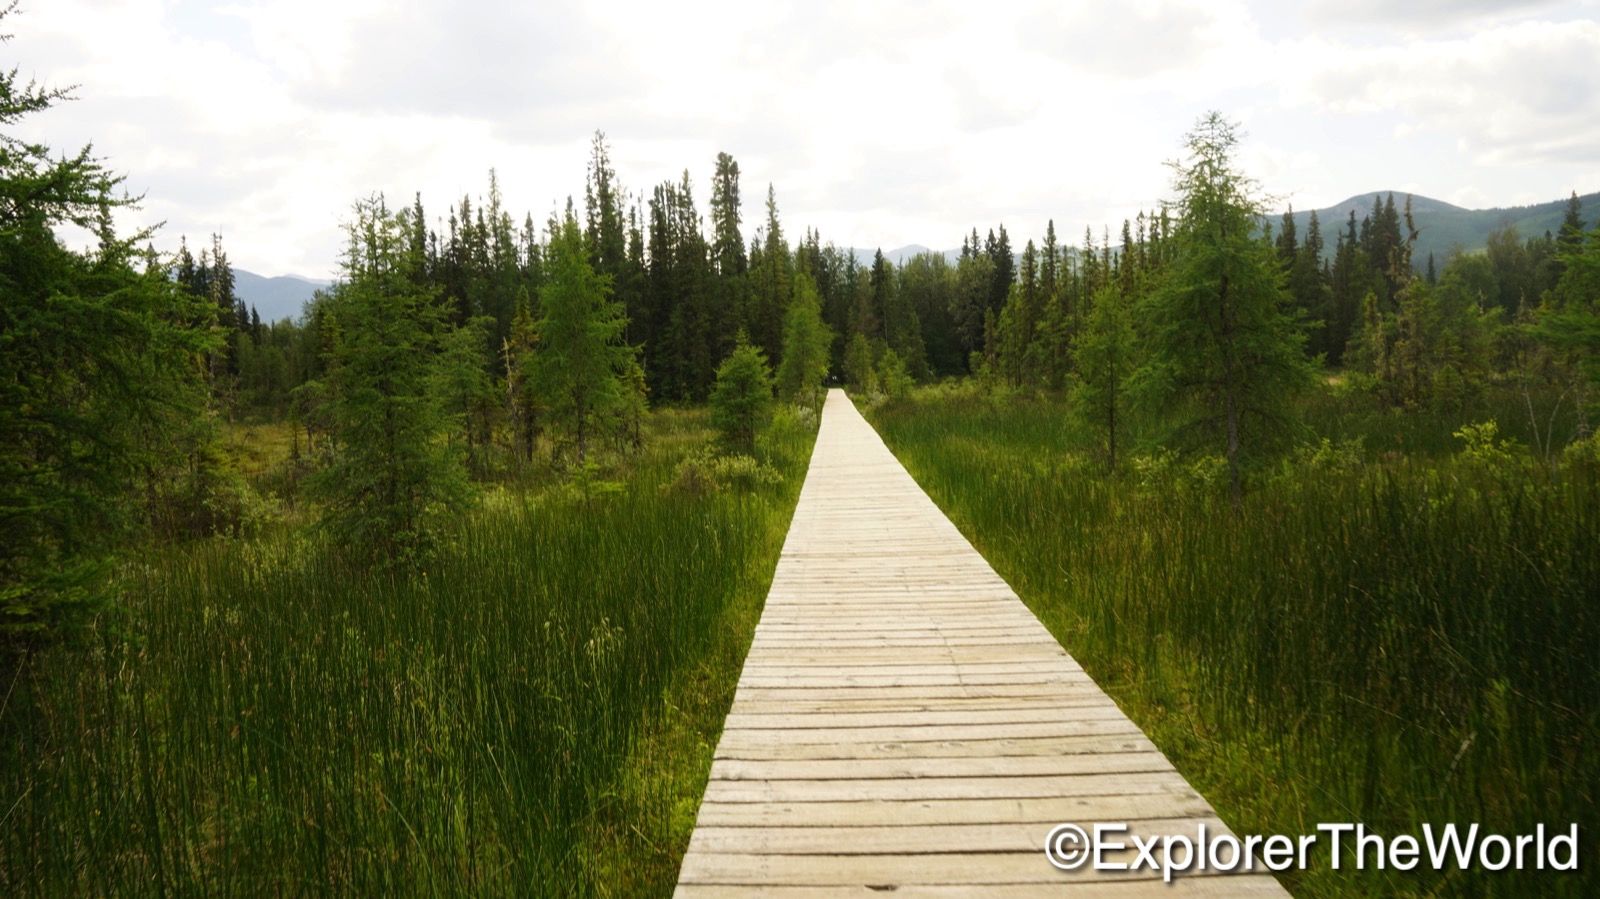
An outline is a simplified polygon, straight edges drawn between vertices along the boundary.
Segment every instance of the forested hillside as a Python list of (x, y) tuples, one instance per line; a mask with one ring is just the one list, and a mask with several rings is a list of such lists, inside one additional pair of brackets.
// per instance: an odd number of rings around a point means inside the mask
[[(1565, 221), (1570, 200), (1557, 200), (1528, 206), (1484, 209), (1468, 209), (1425, 197), (1411, 197), (1413, 215), (1419, 233), (1413, 249), (1414, 263), (1423, 271), (1430, 257), (1438, 267), (1459, 253), (1483, 252), (1494, 241), (1520, 240), (1558, 234)], [(1315, 211), (1323, 224), (1346, 222), (1353, 213), (1357, 219), (1375, 216), (1389, 196), (1405, 199), (1405, 192), (1380, 191), (1356, 196), (1334, 206)], [(1576, 196), (1580, 206), (1600, 210), (1600, 193)], [(1312, 211), (1294, 211), (1296, 227), (1300, 233), (1306, 233)]]

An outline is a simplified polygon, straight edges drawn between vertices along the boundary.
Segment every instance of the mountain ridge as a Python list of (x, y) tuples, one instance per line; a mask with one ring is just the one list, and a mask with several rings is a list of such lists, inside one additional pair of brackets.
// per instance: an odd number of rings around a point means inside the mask
[[(1406, 198), (1411, 197), (1414, 222), (1419, 233), (1412, 255), (1414, 265), (1421, 269), (1431, 254), (1440, 267), (1457, 252), (1472, 253), (1486, 248), (1489, 233), (1507, 225), (1515, 226), (1523, 240), (1559, 230), (1570, 197), (1522, 206), (1469, 209), (1421, 195), (1395, 191), (1375, 191), (1353, 196), (1333, 206), (1316, 210), (1325, 247), (1324, 256), (1331, 259), (1335, 249), (1337, 233), (1347, 227), (1350, 212), (1354, 211), (1357, 223), (1372, 212), (1375, 201), (1382, 201), (1392, 194), (1396, 208), (1403, 215)], [(1578, 196), (1589, 228), (1600, 219), (1600, 192)], [(1304, 240), (1312, 210), (1293, 212), (1298, 238)], [(1282, 212), (1267, 218), (1276, 233), (1281, 227)]]

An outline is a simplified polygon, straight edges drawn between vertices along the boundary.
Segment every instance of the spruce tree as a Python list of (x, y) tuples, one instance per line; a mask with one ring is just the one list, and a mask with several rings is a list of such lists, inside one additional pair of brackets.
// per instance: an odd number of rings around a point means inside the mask
[(713, 424), (729, 447), (745, 453), (753, 453), (756, 434), (770, 420), (773, 403), (771, 370), (764, 353), (748, 342), (744, 333), (737, 334), (736, 348), (718, 368), (710, 400)]
[(869, 394), (875, 392), (878, 386), (876, 376), (874, 352), (870, 341), (865, 335), (857, 332), (851, 338), (846, 351), (844, 361), (844, 372), (847, 382), (862, 394)]
[(482, 477), (486, 470), (485, 450), (491, 441), (497, 417), (498, 395), (489, 373), (490, 362), (485, 348), (494, 323), (492, 318), (480, 315), (459, 327), (442, 331), (435, 375), (437, 382), (435, 390), (440, 399), (447, 424), (445, 431), (448, 440), (453, 443), (458, 437), (464, 446), (467, 469), (475, 476)]
[(793, 269), (790, 250), (782, 231), (773, 187), (769, 184), (766, 206), (768, 219), (760, 237), (760, 251), (751, 253), (751, 285), (750, 340), (772, 359), (781, 353), (782, 326), (793, 289)]
[(393, 214), (379, 197), (358, 202), (347, 230), (348, 242), (343, 265), (344, 280), (324, 299), (325, 314), (334, 319), (325, 380), (327, 416), (333, 450), (330, 464), (310, 481), (313, 493), (323, 504), (323, 525), (351, 558), (401, 570), (414, 566), (436, 541), (439, 522), (464, 504), (469, 494), (460, 456), (441, 439), (447, 423), (440, 399), (436, 351), (445, 326), (445, 308), (417, 281), (419, 260), (411, 255), (406, 234), (408, 213)]
[(513, 452), (523, 462), (531, 461), (541, 428), (539, 396), (533, 385), (533, 375), (537, 334), (529, 292), (524, 287), (520, 292), (510, 330), (502, 345), (503, 366), (506, 372), (506, 405)]
[(714, 330), (719, 342), (719, 356), (732, 350), (734, 336), (741, 330), (750, 328), (748, 288), (749, 262), (741, 230), (740, 170), (737, 163), (728, 153), (718, 153), (713, 178), (710, 211), (712, 233), (711, 260), (716, 276), (717, 299), (714, 310)]
[(1130, 301), (1116, 288), (1108, 285), (1097, 291), (1091, 299), (1082, 330), (1074, 341), (1073, 354), (1077, 364), (1077, 375), (1073, 382), (1071, 400), (1076, 417), (1095, 432), (1100, 440), (1108, 471), (1115, 471), (1120, 451), (1125, 451), (1127, 430), (1127, 384), (1135, 369), (1135, 335)]
[(822, 319), (818, 294), (811, 277), (802, 271), (796, 274), (794, 296), (786, 317), (782, 359), (777, 374), (777, 390), (781, 397), (807, 404), (815, 401), (830, 368), (830, 350), (833, 338), (831, 331)]
[[(167, 263), (138, 248), (148, 244), (150, 230), (119, 237), (112, 224), (112, 212), (135, 206), (121, 191), (122, 178), (112, 174), (87, 146), (73, 153), (56, 153), (39, 137), (20, 137), (12, 130), (28, 117), (71, 97), (68, 91), (20, 82), (17, 69), (0, 72), (0, 387), (0, 695), (13, 696), (11, 678), (19, 672), (15, 656), (52, 639), (72, 636), (109, 597), (100, 578), (102, 553), (148, 520), (149, 489), (177, 459), (182, 466), (204, 449), (211, 433), (201, 359), (219, 345), (215, 311), (175, 281)], [(54, 232), (69, 223), (90, 231), (98, 246), (84, 254), (68, 250)], [(0, 21), (15, 10), (15, 4), (0, 6)]]
[(532, 384), (540, 397), (551, 427), (563, 431), (579, 465), (584, 465), (601, 424), (626, 400), (622, 380), (634, 358), (634, 349), (622, 341), (627, 319), (622, 304), (612, 298), (609, 278), (593, 270), (576, 220), (569, 215), (550, 238), (547, 261), (547, 282), (541, 294), (543, 316), (535, 326), (540, 340), (534, 355)]
[(1187, 435), (1197, 444), (1216, 448), (1227, 461), (1231, 497), (1237, 509), (1242, 496), (1244, 465), (1253, 458), (1261, 457), (1273, 443), (1299, 429), (1293, 413), (1292, 398), (1312, 384), (1313, 372), (1303, 353), (1304, 336), (1284, 310), (1288, 302), (1274, 250), (1254, 237), (1262, 211), (1254, 183), (1237, 168), (1238, 135), (1235, 126), (1214, 111), (1201, 119), (1186, 138), (1186, 158), (1173, 163), (1179, 218), (1174, 236), (1176, 255), (1170, 275), (1143, 305), (1143, 319), (1148, 329), (1149, 358), (1139, 374), (1140, 393), (1148, 404), (1173, 409)]

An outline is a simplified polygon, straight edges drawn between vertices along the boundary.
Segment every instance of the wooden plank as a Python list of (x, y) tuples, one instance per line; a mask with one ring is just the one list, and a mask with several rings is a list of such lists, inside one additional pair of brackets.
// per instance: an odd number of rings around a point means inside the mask
[(1282, 896), (1276, 881), (1266, 876), (1185, 876), (1169, 887), (1154, 873), (1060, 872), (1043, 855), (1044, 836), (1058, 823), (1127, 822), (1135, 834), (1194, 834), (1200, 823), (1222, 833), (1214, 811), (1055, 640), (906, 473), (841, 393), (828, 397), (812, 461), (723, 732), (679, 880), (680, 896), (813, 896), (894, 894), (901, 896)]
[(1057, 690), (1067, 693), (1093, 683), (1085, 677), (1080, 679), (1045, 684), (967, 684), (908, 686), (890, 692), (874, 687), (856, 687), (848, 686), (797, 688), (780, 685), (762, 687), (741, 683), (736, 695), (736, 702), (745, 699), (783, 700), (788, 699), (823, 702), (839, 699), (888, 698), (904, 697), (908, 701), (923, 701), (935, 699), (962, 699), (1060, 695)]
[(1160, 794), (1186, 795), (1194, 791), (1175, 771), (1128, 773), (1112, 770), (1093, 774), (990, 777), (938, 777), (907, 779), (800, 781), (782, 780), (708, 781), (704, 800), (720, 802), (836, 802), (858, 800), (915, 801), (934, 799), (1028, 798), (1064, 796)]
[(729, 715), (802, 715), (813, 712), (960, 712), (966, 710), (1019, 709), (1053, 709), (1059, 712), (1105, 704), (1105, 693), (1092, 693), (1084, 688), (1068, 688), (1049, 693), (1023, 694), (1016, 696), (950, 696), (943, 699), (919, 699), (907, 696), (887, 696), (870, 690), (850, 699), (814, 699), (799, 691), (791, 691), (788, 699), (737, 699)]
[(850, 712), (834, 711), (785, 714), (777, 713), (731, 712), (725, 720), (725, 729), (805, 730), (849, 728), (927, 727), (947, 725), (1058, 723), (1067, 713), (1080, 720), (1118, 719), (1124, 716), (1119, 708), (1107, 698), (1044, 708), (1023, 708), (1015, 706), (978, 710), (971, 709)]
[(770, 745), (779, 741), (793, 745), (806, 744), (901, 743), (968, 741), (1008, 738), (1095, 736), (1142, 733), (1127, 717), (1084, 720), (1067, 718), (1057, 721), (1035, 723), (932, 727), (903, 726), (876, 728), (816, 728), (804, 730), (780, 730), (753, 728), (725, 728), (721, 739), (734, 746), (745, 744)]
[(1142, 751), (1155, 748), (1138, 728), (1118, 728), (1119, 733), (1037, 738), (1003, 738), (972, 740), (934, 740), (926, 742), (832, 743), (813, 743), (722, 740), (715, 751), (714, 758), (780, 761), (778, 760), (960, 758), (980, 756), (1020, 756)]
[(773, 803), (765, 806), (749, 803), (702, 803), (698, 823), (703, 826), (747, 827), (778, 826), (852, 827), (906, 825), (952, 825), (1021, 822), (1054, 824), (1209, 818), (1213, 814), (1204, 799), (1192, 791), (1186, 795), (1155, 794), (966, 800), (929, 800), (913, 803), (861, 800), (825, 803)]
[(1132, 752), (1080, 753), (1072, 755), (1012, 756), (988, 755), (937, 759), (915, 758), (762, 761), (722, 758), (715, 759), (710, 774), (710, 780), (803, 780), (890, 779), (955, 777), (962, 778), (1008, 776), (1081, 775), (1099, 772), (1155, 772), (1172, 770), (1170, 762), (1160, 752), (1145, 750)]
[[(1088, 882), (1062, 879), (1057, 883), (985, 884), (980, 894), (987, 899), (1130, 899), (1148, 896), (1175, 899), (1248, 899), (1286, 895), (1275, 879), (1266, 875), (1236, 875), (1223, 878), (1179, 878), (1170, 885), (1152, 881)], [(875, 883), (821, 886), (754, 884), (679, 884), (674, 896), (686, 899), (833, 899), (837, 897), (895, 897), (899, 899), (971, 899), (974, 893), (971, 885)]]
[[(962, 852), (1040, 852), (1056, 822), (1005, 821), (976, 824), (903, 824), (844, 827), (832, 826), (763, 826), (759, 827), (713, 826), (698, 828), (693, 835), (696, 849), (711, 853), (836, 856), (927, 853), (931, 847), (960, 847)], [(1126, 829), (1112, 838), (1126, 848), (1104, 851), (1103, 859), (1129, 865), (1134, 859), (1131, 843), (1133, 836), (1144, 841), (1186, 829), (1191, 840), (1197, 835), (1197, 828), (1204, 824), (1208, 836), (1233, 834), (1218, 818), (1193, 818), (1128, 821)], [(1162, 852), (1158, 849), (1152, 856), (1161, 860)], [(1261, 869), (1259, 858), (1254, 864)]]
[[(840, 855), (804, 855), (720, 853), (697, 851), (686, 854), (679, 883), (788, 884), (812, 886), (903, 885), (932, 885), (965, 884), (975, 886), (1036, 883), (1142, 881), (1164, 889), (1161, 871), (1142, 866), (1138, 871), (1114, 872), (1086, 869), (1064, 872), (1051, 866), (1041, 850), (988, 853), (947, 852)], [(1210, 869), (1186, 873), (1182, 879), (1229, 878), (1237, 875)]]

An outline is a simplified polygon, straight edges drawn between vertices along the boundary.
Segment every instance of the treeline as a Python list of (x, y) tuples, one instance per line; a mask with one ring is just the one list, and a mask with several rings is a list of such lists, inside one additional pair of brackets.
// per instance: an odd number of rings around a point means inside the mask
[[(483, 318), (483, 345), (491, 378), (508, 377), (506, 350), (521, 301), (535, 314), (547, 276), (548, 243), (566, 217), (579, 222), (586, 256), (626, 315), (622, 340), (634, 349), (651, 402), (703, 402), (709, 397), (718, 365), (730, 354), (741, 331), (776, 366), (783, 362), (783, 322), (804, 278), (830, 331), (829, 369), (835, 376), (874, 390), (970, 373), (1017, 387), (1066, 388), (1079, 371), (1073, 357), (1098, 291), (1112, 285), (1129, 304), (1152, 293), (1170, 273), (1175, 251), (1173, 209), (1152, 210), (1122, 223), (1119, 239), (1086, 228), (1079, 246), (1061, 243), (1052, 220), (1039, 243), (1030, 238), (1018, 253), (1005, 226), (966, 235), (955, 264), (932, 252), (893, 265), (879, 252), (868, 262), (838, 248), (810, 229), (791, 247), (769, 185), (763, 222), (746, 239), (738, 162), (724, 153), (714, 162), (708, 217), (702, 218), (689, 172), (637, 195), (623, 190), (602, 134), (594, 136), (580, 215), (573, 203), (538, 227), (530, 214), (516, 222), (507, 210), (492, 171), (486, 199), (463, 198), (432, 224), (419, 196), (406, 213), (417, 287), (438, 294), (452, 326)], [(1535, 325), (1569, 265), (1563, 259), (1584, 252), (1585, 226), (1575, 193), (1560, 232), (1523, 239), (1510, 225), (1492, 234), (1486, 251), (1420, 261), (1410, 257), (1416, 234), (1408, 209), (1390, 194), (1359, 220), (1353, 212), (1329, 243), (1315, 213), (1302, 234), (1291, 212), (1255, 232), (1273, 252), (1286, 310), (1301, 324), (1305, 356), (1362, 378), (1386, 402), (1401, 405), (1460, 402), (1495, 375), (1536, 370), (1547, 379), (1558, 373), (1529, 354), (1550, 335)], [(221, 320), (236, 333), (221, 369), (243, 404), (285, 413), (295, 389), (319, 374), (320, 319), (315, 307), (306, 320), (265, 324), (230, 298), (231, 286), (219, 276), (184, 277), (186, 249), (180, 252), (179, 280), (217, 301)], [(215, 244), (212, 269), (225, 271), (220, 244)]]

